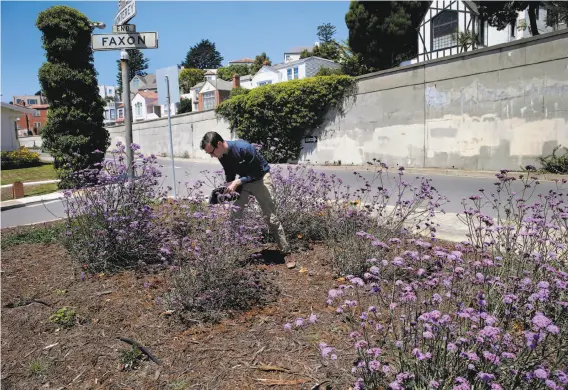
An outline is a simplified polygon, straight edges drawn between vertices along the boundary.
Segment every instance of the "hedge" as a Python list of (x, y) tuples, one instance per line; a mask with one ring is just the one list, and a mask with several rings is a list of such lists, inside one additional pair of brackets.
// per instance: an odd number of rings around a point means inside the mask
[(356, 83), (354, 79), (345, 75), (330, 75), (313, 77), (257, 87), (244, 94), (236, 94), (223, 102), (216, 108), (216, 113), (229, 122), (231, 130), (235, 131), (237, 136), (250, 142), (262, 145), (261, 152), (269, 163), (280, 163), (298, 159), (301, 149), (301, 139), (322, 125), (328, 112), (333, 109), (337, 110), (337, 114), (344, 115), (343, 109), (345, 100), (356, 93)]

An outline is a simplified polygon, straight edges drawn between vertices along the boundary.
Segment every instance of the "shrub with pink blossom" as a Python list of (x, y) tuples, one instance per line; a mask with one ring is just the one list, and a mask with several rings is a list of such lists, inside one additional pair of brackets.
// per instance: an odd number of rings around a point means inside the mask
[[(143, 155), (135, 143), (131, 146), (136, 158), (133, 164), (134, 179), (130, 182), (127, 175), (128, 169), (126, 161), (126, 146), (119, 141), (115, 150), (111, 151), (111, 158), (92, 168), (73, 173), (72, 178), (76, 185), (74, 189), (65, 191), (64, 205), (67, 218), (67, 229), (63, 242), (75, 261), (91, 272), (110, 271), (133, 267), (142, 264), (159, 263), (167, 259), (160, 252), (160, 248), (165, 237), (163, 230), (159, 228), (153, 206), (165, 196), (160, 189), (158, 179), (161, 175), (156, 157)], [(97, 150), (93, 153), (103, 153)]]
[[(530, 197), (539, 180), (521, 177), (524, 192), (514, 193), (511, 183), (515, 180), (505, 171), (497, 175), (495, 194), (472, 196), (469, 203), (464, 201), (464, 220), (470, 231), (470, 240), (459, 244), (441, 244), (435, 240), (413, 237), (389, 240), (383, 244), (389, 252), (377, 250), (374, 256), (368, 258), (368, 271), (361, 276), (349, 275), (346, 283), (330, 290), (327, 303), (335, 308), (338, 315), (357, 325), (350, 336), (358, 358), (352, 369), (356, 379), (354, 389), (401, 389), (408, 388), (431, 389), (565, 389), (568, 385), (568, 291), (567, 252), (568, 236), (566, 194), (559, 182), (558, 189), (531, 201)], [(483, 213), (484, 202), (496, 208), (497, 218), (491, 218)], [(375, 238), (367, 232), (359, 232), (359, 237), (366, 240), (371, 248)]]

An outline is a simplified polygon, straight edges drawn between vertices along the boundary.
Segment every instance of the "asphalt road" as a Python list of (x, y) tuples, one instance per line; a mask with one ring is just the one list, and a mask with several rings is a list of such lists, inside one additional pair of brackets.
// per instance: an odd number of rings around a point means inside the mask
[[(480, 188), (490, 192), (494, 190), (494, 183), (497, 179), (456, 176), (436, 175), (422, 175), (426, 177), (432, 179), (431, 183), (439, 193), (447, 197), (450, 202), (443, 207), (448, 214), (454, 214), (463, 211), (462, 199), (479, 193)], [(43, 204), (37, 204), (1, 212), (1, 228), (48, 221), (65, 217), (62, 201), (51, 201)], [(175, 166), (176, 182), (181, 182), (178, 191), (178, 195), (183, 196), (187, 193), (184, 183), (199, 180), (205, 180), (204, 192), (210, 191), (213, 187), (201, 172), (205, 170), (212, 172), (222, 170), (221, 166), (215, 158), (210, 161), (199, 162), (184, 160), (175, 160)], [(353, 173), (356, 169), (322, 167), (314, 169), (329, 175), (333, 174), (342, 179), (345, 185), (349, 185), (353, 188), (361, 188), (361, 183)], [(163, 174), (162, 181), (163, 186), (172, 186), (171, 161), (167, 159), (160, 159)], [(536, 197), (538, 193), (544, 194), (556, 188), (556, 184), (552, 182), (542, 182), (533, 196)], [(412, 183), (418, 175), (412, 174), (405, 174), (406, 181)], [(367, 171), (360, 172), (368, 180), (372, 179), (374, 173)], [(492, 217), (496, 214), (494, 210), (488, 209), (484, 212)], [(514, 186), (516, 191), (521, 191), (521, 185), (517, 181)], [(391, 178), (390, 183), (385, 185), (389, 188), (394, 189)], [(397, 174), (391, 172), (390, 177)], [(563, 191), (567, 192), (568, 188)]]

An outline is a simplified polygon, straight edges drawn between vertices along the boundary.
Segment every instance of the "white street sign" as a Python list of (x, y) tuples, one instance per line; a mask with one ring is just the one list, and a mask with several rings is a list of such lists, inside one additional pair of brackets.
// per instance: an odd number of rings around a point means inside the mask
[(135, 0), (130, 0), (126, 1), (119, 1), (119, 10), (117, 14), (114, 19), (114, 25), (122, 25), (126, 23), (133, 18), (136, 14), (136, 9)]
[(136, 32), (136, 26), (133, 24), (125, 24), (123, 25), (113, 25), (113, 33), (132, 33)]
[(157, 32), (143, 32), (139, 33), (106, 34), (92, 34), (92, 50), (110, 50), (135, 49), (153, 49), (158, 48), (158, 36)]

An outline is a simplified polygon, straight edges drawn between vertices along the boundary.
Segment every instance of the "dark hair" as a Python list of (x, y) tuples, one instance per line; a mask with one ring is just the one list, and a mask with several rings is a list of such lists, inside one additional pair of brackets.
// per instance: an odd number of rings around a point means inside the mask
[(224, 140), (221, 135), (216, 132), (212, 131), (210, 131), (205, 134), (202, 139), (201, 142), (200, 146), (202, 150), (204, 150), (207, 144), (211, 144), (213, 147), (217, 147), (217, 146), (219, 142), (224, 142)]

